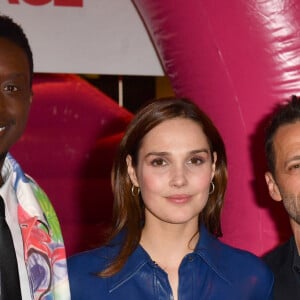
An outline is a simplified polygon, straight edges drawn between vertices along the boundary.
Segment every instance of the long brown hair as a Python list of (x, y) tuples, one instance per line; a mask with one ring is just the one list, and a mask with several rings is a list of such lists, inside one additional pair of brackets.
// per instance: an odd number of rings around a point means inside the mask
[(222, 236), (220, 217), (227, 181), (227, 162), (224, 143), (217, 129), (207, 115), (188, 99), (180, 98), (165, 98), (161, 99), (153, 100), (139, 110), (132, 121), (129, 125), (118, 149), (112, 171), (112, 187), (114, 195), (113, 222), (113, 229), (110, 237), (110, 241), (122, 231), (124, 235), (119, 253), (106, 269), (98, 274), (102, 277), (108, 277), (114, 275), (120, 270), (139, 243), (144, 222), (144, 205), (140, 195), (132, 193), (132, 184), (127, 171), (126, 156), (131, 155), (133, 167), (137, 166), (139, 150), (144, 137), (149, 131), (164, 121), (179, 117), (190, 119), (200, 125), (204, 133), (207, 138), (212, 158), (213, 152), (217, 152), (217, 158), (215, 174), (213, 181), (215, 188), (200, 216), (198, 221), (204, 223), (209, 232), (216, 236)]

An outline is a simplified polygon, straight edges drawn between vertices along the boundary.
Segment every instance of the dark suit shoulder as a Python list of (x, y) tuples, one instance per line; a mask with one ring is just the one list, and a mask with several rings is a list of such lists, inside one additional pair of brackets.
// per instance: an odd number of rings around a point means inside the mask
[(290, 262), (293, 258), (293, 247), (292, 243), (293, 243), (292, 237), (290, 240), (272, 250), (262, 257), (262, 258), (269, 267), (275, 272), (279, 269), (281, 269), (283, 265), (285, 265)]

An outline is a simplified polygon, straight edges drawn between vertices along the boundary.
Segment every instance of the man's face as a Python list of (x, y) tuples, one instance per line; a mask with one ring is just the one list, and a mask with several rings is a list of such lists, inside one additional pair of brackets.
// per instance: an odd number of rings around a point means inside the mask
[(22, 134), (25, 128), (29, 112), (31, 101), (30, 70), (27, 57), (23, 50), (11, 42), (4, 38), (0, 38), (0, 162), (3, 162), (3, 158), (10, 148), (19, 138)]
[(273, 177), (270, 173), (266, 173), (266, 179), (270, 194), (273, 199), (280, 202), (282, 200), (286, 210), (291, 220), (292, 220), (300, 225), (300, 120), (295, 123), (287, 124), (280, 127), (275, 134), (273, 141), (273, 145), (275, 154), (275, 176)]

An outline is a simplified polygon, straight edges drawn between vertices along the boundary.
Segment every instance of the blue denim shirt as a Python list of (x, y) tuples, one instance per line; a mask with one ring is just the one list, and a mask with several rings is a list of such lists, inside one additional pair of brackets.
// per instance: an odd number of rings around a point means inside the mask
[[(179, 270), (179, 281), (178, 294), (179, 300), (213, 299), (244, 300), (261, 300), (272, 299), (273, 275), (266, 265), (259, 258), (248, 252), (233, 248), (221, 242), (209, 233), (202, 225), (200, 239), (194, 251), (183, 258)], [(117, 274), (108, 278), (99, 278), (95, 274), (104, 268), (111, 259), (117, 252), (120, 247), (116, 246), (104, 247), (74, 255), (68, 261), (68, 266), (72, 300), (125, 300), (169, 300), (173, 299), (172, 293), (167, 274), (154, 262), (140, 245), (129, 258), (122, 270)]]

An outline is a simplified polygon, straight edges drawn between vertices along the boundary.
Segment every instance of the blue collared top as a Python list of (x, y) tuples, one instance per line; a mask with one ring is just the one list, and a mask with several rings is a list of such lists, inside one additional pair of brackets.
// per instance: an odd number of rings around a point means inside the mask
[[(249, 252), (231, 247), (221, 242), (209, 233), (202, 224), (200, 238), (194, 251), (184, 257), (180, 265), (178, 293), (179, 300), (214, 299), (263, 300), (272, 299), (273, 275), (266, 265), (257, 257)], [(168, 279), (168, 274), (156, 264), (142, 247), (138, 246), (130, 257), (121, 271), (109, 278), (100, 278), (95, 274), (104, 269), (118, 251), (120, 246), (114, 245), (102, 247), (75, 255), (69, 258), (68, 263), (69, 276), (72, 300), (91, 300), (95, 299), (112, 300), (173, 300), (172, 291)]]

